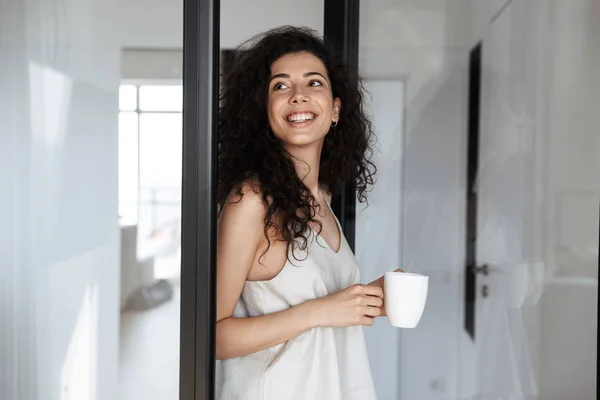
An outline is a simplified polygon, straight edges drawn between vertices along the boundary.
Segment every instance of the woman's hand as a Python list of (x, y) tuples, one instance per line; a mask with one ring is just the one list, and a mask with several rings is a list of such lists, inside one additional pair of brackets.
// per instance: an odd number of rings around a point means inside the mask
[(380, 315), (382, 305), (383, 292), (382, 288), (374, 286), (356, 284), (345, 289), (337, 293), (323, 297), (312, 302), (314, 322), (314, 326), (327, 327), (343, 327), (361, 325), (372, 326), (374, 317)]
[[(378, 287), (382, 289), (382, 293), (383, 292), (384, 284), (384, 276), (383, 276), (378, 279), (370, 283), (369, 284), (368, 286)], [(387, 316), (384, 303), (380, 306), (380, 312), (379, 316)], [(393, 272), (403, 272), (405, 271), (401, 269), (397, 269)]]

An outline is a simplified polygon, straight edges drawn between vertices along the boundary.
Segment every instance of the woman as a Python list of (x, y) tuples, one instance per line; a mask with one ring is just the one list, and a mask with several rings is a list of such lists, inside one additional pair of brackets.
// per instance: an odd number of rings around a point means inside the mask
[(383, 278), (366, 286), (359, 284), (359, 269), (355, 258), (329, 205), (332, 193), (340, 189), (348, 179), (355, 183), (359, 200), (365, 201), (365, 192), (373, 182), (374, 166), (370, 161), (371, 124), (364, 114), (360, 87), (311, 30), (283, 27), (260, 35), (241, 46), (231, 72), (224, 78), (219, 119), (219, 187), (218, 200), (220, 211), (218, 226), (216, 357), (221, 361), (218, 367), (217, 398), (229, 400), (358, 399), (376, 399), (361, 326), (372, 326), (374, 318), (383, 314)]

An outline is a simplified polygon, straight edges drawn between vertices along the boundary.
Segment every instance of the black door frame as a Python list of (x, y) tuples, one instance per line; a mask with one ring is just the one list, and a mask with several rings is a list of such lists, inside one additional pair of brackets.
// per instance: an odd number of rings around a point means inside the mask
[(183, 113), (183, 136), (181, 276), (180, 367), (180, 400), (210, 400), (214, 399), (215, 359), (215, 287), (216, 235), (216, 193), (217, 183), (216, 174), (217, 146), (220, 4), (219, 0), (184, 0)]
[[(358, 74), (360, 7), (360, 0), (324, 0), (324, 41), (338, 53), (353, 75), (357, 78)], [(334, 196), (332, 200), (332, 208), (340, 222), (343, 231), (348, 243), (353, 251), (355, 250), (356, 226), (356, 197), (355, 182), (346, 182), (342, 191)]]
[[(216, 308), (215, 293), (217, 189), (217, 140), (220, 43), (220, 0), (184, 0), (183, 121), (183, 150), (181, 272), (180, 373), (180, 400), (213, 400), (215, 393), (215, 326)], [(359, 0), (324, 0), (325, 9), (324, 28), (324, 40), (330, 45), (335, 47), (353, 72), (358, 72), (358, 46)], [(350, 245), (354, 249), (355, 227), (355, 206), (356, 200), (353, 182), (348, 182), (343, 192), (334, 197), (333, 207)]]

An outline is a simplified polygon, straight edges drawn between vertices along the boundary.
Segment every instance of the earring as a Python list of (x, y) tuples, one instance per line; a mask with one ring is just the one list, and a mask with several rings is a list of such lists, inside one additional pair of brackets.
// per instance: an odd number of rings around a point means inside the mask
[(334, 127), (336, 127), (338, 123), (338, 121), (334, 121), (336, 122), (333, 122), (331, 126)]

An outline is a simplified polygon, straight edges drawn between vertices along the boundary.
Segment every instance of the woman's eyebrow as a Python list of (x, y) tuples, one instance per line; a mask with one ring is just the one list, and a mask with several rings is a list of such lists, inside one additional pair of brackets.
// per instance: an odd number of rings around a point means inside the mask
[[(316, 75), (318, 75), (320, 76), (327, 81), (327, 78), (322, 74), (318, 72), (308, 72), (304, 74), (303, 75), (304, 78)], [(279, 78), (284, 78), (289, 79), (290, 77), (290, 75), (285, 73), (280, 73), (272, 76), (270, 80), (276, 79)]]

